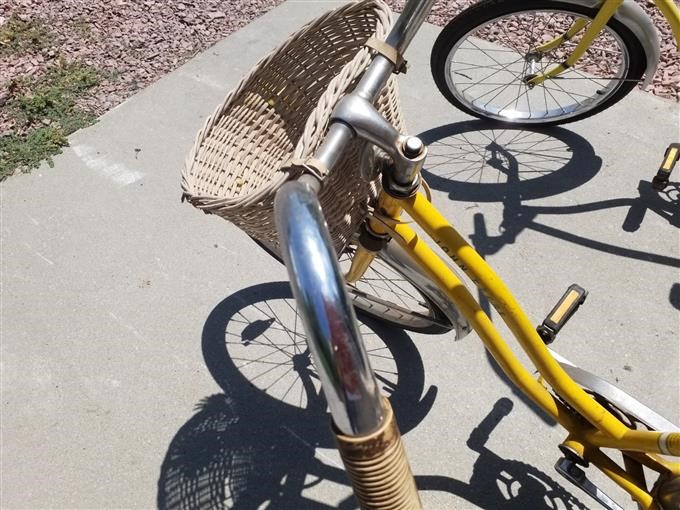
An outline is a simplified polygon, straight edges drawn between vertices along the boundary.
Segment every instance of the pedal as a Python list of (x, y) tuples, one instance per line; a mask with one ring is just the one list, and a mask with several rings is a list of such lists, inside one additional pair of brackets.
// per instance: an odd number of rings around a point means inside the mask
[(588, 292), (577, 284), (571, 284), (563, 295), (542, 323), (536, 329), (539, 335), (547, 345), (554, 341), (557, 334), (585, 300)]
[(624, 509), (620, 506), (591, 481), (587, 477), (585, 472), (572, 461), (565, 458), (560, 458), (554, 468), (563, 476), (573, 484), (578, 487), (598, 502), (604, 507), (609, 510), (622, 510)]
[(680, 157), (680, 143), (673, 143), (668, 146), (664, 155), (664, 159), (656, 175), (652, 181), (652, 185), (655, 190), (661, 191), (668, 185), (671, 172)]

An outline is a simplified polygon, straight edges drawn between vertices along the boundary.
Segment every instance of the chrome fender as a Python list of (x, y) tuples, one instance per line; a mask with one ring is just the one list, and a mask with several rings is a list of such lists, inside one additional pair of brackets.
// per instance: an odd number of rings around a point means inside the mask
[[(643, 89), (648, 87), (652, 81), (653, 77), (656, 72), (660, 57), (660, 50), (658, 34), (656, 29), (652, 22), (641, 7), (633, 0), (625, 0), (613, 17), (622, 23), (631, 30), (641, 44), (645, 52), (647, 64), (646, 65), (645, 78), (643, 82)], [(603, 4), (602, 0), (561, 0), (565, 3), (597, 9)]]
[[(466, 336), (472, 329), (467, 320), (464, 316), (448, 297), (423, 271), (409, 256), (406, 252), (395, 240), (391, 240), (382, 250), (382, 256), (393, 268), (397, 269), (406, 279), (420, 287), (427, 298), (434, 302), (446, 316), (452, 325), (452, 329), (455, 335), (454, 339), (459, 340)], [(453, 268), (450, 269), (455, 272)]]

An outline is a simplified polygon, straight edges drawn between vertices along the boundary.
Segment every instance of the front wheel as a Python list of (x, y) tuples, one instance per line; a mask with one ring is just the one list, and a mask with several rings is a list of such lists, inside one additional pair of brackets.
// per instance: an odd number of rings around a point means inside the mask
[[(533, 76), (545, 72), (565, 61), (579, 42), (586, 29), (572, 35), (567, 33), (576, 23), (591, 22), (598, 10), (569, 3), (551, 0), (483, 0), (461, 13), (448, 23), (435, 42), (431, 56), (431, 70), (438, 89), (457, 108), (477, 117), (521, 125), (555, 125), (583, 119), (610, 107), (631, 91), (641, 79), (646, 67), (645, 51), (637, 38), (624, 24), (612, 18), (575, 65), (555, 77), (533, 87), (525, 82)], [(566, 40), (557, 43), (564, 35)]]
[[(347, 289), (355, 308), (383, 322), (408, 330), (429, 334), (451, 332), (460, 338), (466, 335), (470, 330), (469, 325), (457, 309), (426, 275), (421, 272), (393, 239), (379, 252), (361, 279), (354, 284), (348, 284)], [(342, 272), (346, 272), (349, 268), (357, 246), (353, 241), (343, 252), (339, 260)]]
[[(404, 251), (395, 241), (391, 241), (378, 252), (373, 262), (359, 281), (353, 284), (347, 284), (347, 291), (355, 309), (381, 322), (403, 329), (426, 334), (438, 334), (450, 332), (458, 339), (464, 337), (472, 329), (457, 308), (437, 286), (412, 262)], [(349, 270), (358, 243), (354, 238), (343, 251), (339, 258), (340, 269), (345, 273)], [(254, 242), (279, 262), (284, 263), (276, 251), (253, 237)]]

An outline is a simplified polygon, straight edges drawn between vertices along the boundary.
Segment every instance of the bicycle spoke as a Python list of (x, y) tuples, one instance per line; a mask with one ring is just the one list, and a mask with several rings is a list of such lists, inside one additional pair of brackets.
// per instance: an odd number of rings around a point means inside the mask
[[(594, 80), (599, 79), (600, 79), (604, 80), (608, 78), (593, 78), (586, 75), (576, 69), (571, 69), (572, 72), (580, 76), (582, 78), (581, 79), (593, 82), (597, 86), (601, 88), (603, 87), (603, 85)], [(579, 79), (577, 78), (569, 78), (567, 77), (563, 79)]]
[[(552, 88), (545, 85), (542, 85), (541, 89), (544, 89), (544, 93), (545, 95), (545, 90), (549, 90), (553, 92), (559, 92), (563, 90), (564, 89)], [(576, 97), (580, 97), (582, 98), (589, 99), (592, 97), (591, 96), (574, 92), (570, 92), (569, 94)]]
[[(405, 292), (401, 288), (397, 287), (401, 292), (398, 292), (391, 288), (386, 288), (382, 289), (392, 291), (394, 296), (398, 297), (401, 301), (402, 304), (406, 306), (408, 304), (404, 298), (412, 298), (414, 297)], [(379, 276), (384, 280), (391, 281), (376, 268), (374, 268), (375, 273)], [(373, 290), (379, 290), (375, 287), (373, 287)]]
[[(278, 346), (263, 332), (260, 336), (266, 340), (267, 344), (265, 345), (269, 345), (272, 347), (276, 350), (288, 356), (290, 356), (290, 354), (282, 349)], [(252, 306), (264, 315), (264, 313), (255, 305)], [(252, 323), (249, 320), (248, 324)], [(240, 316), (240, 311), (239, 314)]]
[(514, 40), (515, 38), (509, 35), (504, 25), (505, 24), (501, 24), (501, 28), (505, 34), (508, 38), (508, 42), (510, 46), (511, 47), (517, 51), (517, 53), (521, 55), (521, 54), (525, 52), (519, 50), (514, 44)]
[[(246, 363), (237, 367), (237, 368), (241, 369), (254, 363), (262, 363), (263, 360), (277, 353), (277, 351), (273, 350), (275, 351), (272, 351), (267, 354), (255, 359), (251, 359)], [(277, 367), (281, 365), (281, 363), (276, 363)], [(292, 359), (292, 356), (289, 358)]]
[[(285, 372), (280, 376), (278, 377), (267, 386), (264, 389), (265, 393), (269, 390), (285, 377), (293, 370), (289, 370)], [(296, 380), (299, 376), (299, 374), (296, 374)]]
[[(480, 81), (474, 82), (466, 88), (461, 91), (464, 93), (469, 89), (475, 86), (481, 86), (482, 84), (487, 85), (491, 85), (485, 81), (503, 71), (507, 70), (508, 67), (518, 62), (520, 60), (507, 64), (505, 67), (486, 77)], [(509, 84), (506, 82), (497, 84), (502, 86), (506, 86)], [(493, 85), (497, 85), (495, 82), (490, 84)], [(519, 78), (519, 75), (516, 75), (515, 78)], [(498, 89), (493, 89), (496, 90)]]
[[(491, 56), (486, 54), (484, 49), (483, 49), (477, 45), (477, 44), (472, 41), (468, 41), (469, 43), (482, 53), (487, 56), (497, 64), (502, 66), (503, 64)], [(522, 57), (521, 58), (522, 53), (520, 51), (516, 51), (516, 53), (520, 55), (520, 61)]]
[[(576, 102), (576, 104), (580, 105), (583, 103), (577, 99), (573, 96), (567, 91), (556, 81), (554, 82), (560, 90), (561, 91), (566, 94)], [(547, 92), (550, 93), (550, 91)]]
[[(510, 102), (506, 104), (498, 110), (502, 112), (503, 111), (515, 100), (511, 100)], [(522, 94), (520, 95), (525, 96), (528, 94), (528, 89)], [(519, 95), (517, 99), (519, 99), (520, 96)], [(488, 103), (487, 104), (488, 106)]]
[[(615, 83), (624, 80), (628, 68), (624, 42), (615, 30), (607, 26), (589, 46), (585, 57), (579, 60), (578, 65), (540, 84), (540, 89), (526, 86), (524, 79), (528, 76), (545, 74), (564, 62), (577, 46), (583, 32), (579, 31), (571, 40), (560, 40), (581, 19), (590, 24), (590, 18), (566, 10), (554, 9), (536, 11), (528, 10), (503, 15), (479, 26), (450, 49), (448, 69), (456, 76), (447, 77), (450, 89), (456, 101), (480, 116), (513, 122), (539, 123), (580, 116), (608, 99), (618, 88)], [(542, 44), (552, 43), (554, 47), (544, 52), (528, 53)], [(513, 51), (519, 57), (508, 63), (503, 63)], [(511, 35), (521, 32), (526, 40), (519, 42)], [(596, 66), (589, 63), (609, 59), (604, 63)], [(581, 67), (582, 62), (588, 63), (587, 67)]]
[[(497, 71), (502, 70), (509, 65), (516, 63), (522, 60), (522, 58), (514, 61), (510, 63), (505, 65), (504, 67), (500, 67), (488, 65), (479, 65), (470, 63), (456, 62), (452, 61), (452, 64), (461, 64), (470, 65), (470, 67), (462, 68), (456, 68), (454, 72), (459, 73), (462, 71), (465, 71), (475, 69), (489, 69)], [(501, 65), (503, 64), (498, 64)]]

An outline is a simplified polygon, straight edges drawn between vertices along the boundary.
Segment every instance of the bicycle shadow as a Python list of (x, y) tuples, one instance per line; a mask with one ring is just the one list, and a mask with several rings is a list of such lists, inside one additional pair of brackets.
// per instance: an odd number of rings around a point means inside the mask
[[(346, 497), (335, 506), (301, 496), (301, 492), (325, 480), (348, 486), (347, 477), (340, 464), (328, 465), (328, 459), (319, 459), (301, 437), (292, 442), (285, 428), (272, 423), (276, 418), (263, 419), (262, 414), (250, 415), (243, 413), (238, 398), (217, 394), (204, 399), (197, 413), (182, 427), (173, 441), (164, 462), (159, 486), (158, 505), (161, 509), (258, 508), (267, 503), (271, 508), (292, 509), (306, 508), (320, 510), (335, 508), (346, 510), (359, 508), (353, 496)], [(445, 492), (463, 499), (483, 509), (494, 510), (588, 509), (580, 501), (549, 475), (529, 464), (500, 457), (485, 445), (493, 430), (512, 407), (511, 400), (504, 398), (496, 402), (493, 409), (470, 435), (466, 446), (479, 453), (468, 483), (450, 477), (431, 475), (415, 475), (419, 491)]]
[(481, 508), (491, 510), (534, 510), (563, 508), (584, 510), (588, 508), (560, 484), (545, 473), (531, 465), (519, 461), (502, 458), (487, 447), (486, 443), (501, 420), (511, 412), (513, 404), (509, 398), (501, 398), (494, 405), (491, 411), (472, 432), (467, 441), (467, 447), (480, 454), (473, 467), (473, 473), (468, 483), (442, 476), (416, 476), (417, 485), (421, 491), (436, 491), (447, 492), (461, 498)]
[[(473, 214), (473, 231), (468, 238), (482, 258), (496, 254), (506, 246), (514, 244), (522, 231), (531, 230), (574, 244), (614, 255), (672, 267), (680, 267), (680, 259), (660, 254), (618, 246), (595, 239), (591, 239), (539, 222), (539, 216), (578, 214), (620, 207), (629, 209), (620, 227), (627, 232), (634, 232), (640, 228), (647, 214), (654, 213), (676, 227), (680, 227), (680, 186), (672, 181), (663, 192), (654, 191), (650, 182), (640, 180), (637, 188), (638, 196), (605, 200), (584, 204), (564, 206), (526, 206), (523, 201), (561, 194), (584, 184), (597, 175), (602, 163), (589, 142), (571, 131), (558, 127), (532, 129), (507, 127), (479, 120), (473, 120), (436, 127), (419, 135), (429, 147), (428, 159), (422, 173), (431, 188), (448, 193), (450, 200), (477, 202), (499, 202), (502, 206), (502, 219), (496, 235), (489, 235), (484, 214)], [(487, 350), (487, 358), (497, 375), (520, 400), (548, 425), (556, 424), (526, 396), (512, 384)], [(492, 318), (491, 307), (485, 295), (480, 291), (478, 297), (483, 310)], [(669, 299), (673, 304), (678, 291), (672, 289)]]
[(531, 230), (581, 246), (617, 256), (673, 267), (680, 268), (680, 259), (664, 255), (618, 246), (581, 236), (538, 222), (537, 217), (541, 215), (561, 215), (576, 214), (620, 207), (627, 207), (628, 211), (620, 228), (627, 232), (635, 232), (640, 228), (646, 215), (651, 212), (665, 219), (672, 226), (680, 228), (680, 183), (670, 182), (665, 192), (660, 193), (654, 190), (650, 181), (641, 180), (638, 184), (638, 197), (620, 198), (570, 206), (526, 206), (514, 201), (504, 201), (503, 218), (499, 228), (500, 233), (492, 237), (488, 233), (483, 214), (478, 213), (473, 216), (474, 231), (469, 237), (476, 250), (484, 257), (498, 253), (504, 247), (514, 243), (520, 233), (526, 230)]
[[(325, 480), (348, 486), (348, 480), (340, 462), (319, 454), (318, 447), (334, 447), (325, 401), (308, 353), (288, 282), (274, 282), (246, 288), (228, 297), (216, 306), (206, 320), (202, 337), (204, 359), (211, 374), (224, 393), (205, 397), (198, 405), (195, 413), (178, 431), (170, 444), (161, 468), (157, 498), (158, 508), (165, 509), (220, 507), (237, 508), (259, 508), (266, 503), (272, 508), (290, 509), (309, 508), (325, 509), (334, 507), (305, 497), (302, 492)], [(384, 394), (388, 396), (403, 434), (415, 427), (429, 413), (438, 392), (435, 386), (426, 387), (422, 359), (410, 338), (403, 331), (386, 328), (362, 317), (360, 328), (365, 339), (369, 356)], [(339, 508), (355, 508), (354, 497), (350, 496), (341, 502)]]
[(617, 198), (570, 206), (528, 206), (523, 201), (557, 195), (583, 185), (596, 175), (602, 163), (589, 142), (577, 134), (560, 127), (533, 129), (507, 127), (499, 128), (494, 124), (478, 120), (451, 124), (435, 128), (418, 135), (429, 145), (428, 160), (422, 174), (432, 188), (448, 193), (451, 200), (478, 202), (500, 202), (504, 208), (498, 235), (490, 236), (487, 231), (484, 215), (480, 213), (473, 216), (474, 230), (470, 237), (475, 248), (483, 257), (498, 253), (503, 247), (513, 244), (523, 231), (531, 230), (578, 245), (618, 256), (674, 267), (680, 267), (680, 259), (615, 245), (578, 235), (538, 222), (537, 217), (572, 215), (621, 207), (629, 209), (620, 227), (627, 232), (638, 231), (647, 213), (654, 213), (675, 227), (680, 228), (680, 183), (671, 182), (662, 193), (654, 190), (650, 182), (642, 180), (638, 183), (637, 196)]
[(680, 310), (680, 283), (674, 283), (671, 287), (669, 294), (669, 301), (675, 309)]
[(471, 120), (434, 127), (418, 135), (428, 147), (428, 156), (422, 175), (432, 188), (448, 193), (451, 200), (469, 202), (499, 202), (535, 199), (557, 195), (581, 186), (596, 176), (602, 165), (602, 160), (596, 155), (592, 146), (586, 139), (569, 130), (559, 127), (529, 129), (506, 126), (483, 120)]

